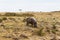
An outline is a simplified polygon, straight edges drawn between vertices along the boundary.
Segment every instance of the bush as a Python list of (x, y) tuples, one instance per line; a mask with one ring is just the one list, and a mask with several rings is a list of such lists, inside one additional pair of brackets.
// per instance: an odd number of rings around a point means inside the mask
[(22, 14), (22, 16), (35, 16), (33, 14), (25, 13), (27, 14)]
[(7, 18), (5, 17), (1, 20), (7, 20)]
[(20, 16), (24, 17), (29, 16), (35, 16), (32, 14), (27, 13), (19, 14), (14, 13), (8, 12), (3, 15), (5, 16)]
[(52, 29), (52, 33), (55, 34), (56, 34), (56, 30), (54, 29)]
[(42, 28), (37, 32), (39, 36), (44, 36), (45, 33), (43, 31), (44, 28)]
[(0, 19), (0, 23), (4, 20)]
[(16, 13), (12, 13), (9, 12), (5, 13), (5, 16), (16, 16)]
[(56, 26), (54, 24), (52, 28), (52, 33), (55, 34), (56, 34)]
[(15, 21), (15, 18), (7, 18), (13, 21)]

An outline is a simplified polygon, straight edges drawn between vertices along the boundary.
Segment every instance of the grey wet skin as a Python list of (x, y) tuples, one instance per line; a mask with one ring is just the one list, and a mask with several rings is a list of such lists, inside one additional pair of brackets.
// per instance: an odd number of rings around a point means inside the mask
[(29, 17), (25, 19), (22, 21), (26, 22), (26, 25), (29, 26), (29, 24), (34, 25), (32, 26), (37, 27), (37, 23), (36, 19), (32, 18), (33, 17)]

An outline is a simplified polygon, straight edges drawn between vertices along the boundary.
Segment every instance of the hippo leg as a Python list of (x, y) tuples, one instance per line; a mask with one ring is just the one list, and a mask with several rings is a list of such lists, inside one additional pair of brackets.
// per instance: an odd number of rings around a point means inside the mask
[(34, 23), (34, 27), (37, 27), (37, 23)]

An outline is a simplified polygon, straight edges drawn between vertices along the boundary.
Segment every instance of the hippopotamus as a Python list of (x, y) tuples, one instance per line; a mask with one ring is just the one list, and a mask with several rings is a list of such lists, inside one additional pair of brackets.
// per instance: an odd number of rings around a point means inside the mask
[(26, 18), (22, 21), (26, 22), (27, 27), (29, 24), (30, 24), (34, 26), (35, 27), (37, 27), (37, 23), (35, 18), (31, 17), (27, 17), (29, 18)]

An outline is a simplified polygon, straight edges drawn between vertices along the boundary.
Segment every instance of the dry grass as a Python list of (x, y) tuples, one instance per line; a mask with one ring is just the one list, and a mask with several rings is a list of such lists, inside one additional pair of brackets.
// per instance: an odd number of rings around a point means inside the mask
[[(7, 17), (5, 13), (1, 14), (0, 19), (1, 22), (0, 22), (0, 40), (53, 40), (55, 38), (57, 40), (60, 39), (60, 12), (26, 12), (26, 13), (23, 13), (23, 12), (20, 15), (19, 13), (16, 13), (16, 14), (8, 14), (8, 16)], [(22, 21), (24, 18), (32, 16), (31, 17), (35, 17), (38, 23), (38, 28), (30, 27), (29, 26), (26, 26), (26, 23), (25, 23)], [(1, 12), (2, 13), (2, 12)], [(17, 15), (16, 14), (17, 14)], [(19, 15), (18, 14), (19, 14)], [(12, 15), (12, 16), (11, 16)], [(55, 37), (56, 37), (56, 38)]]

